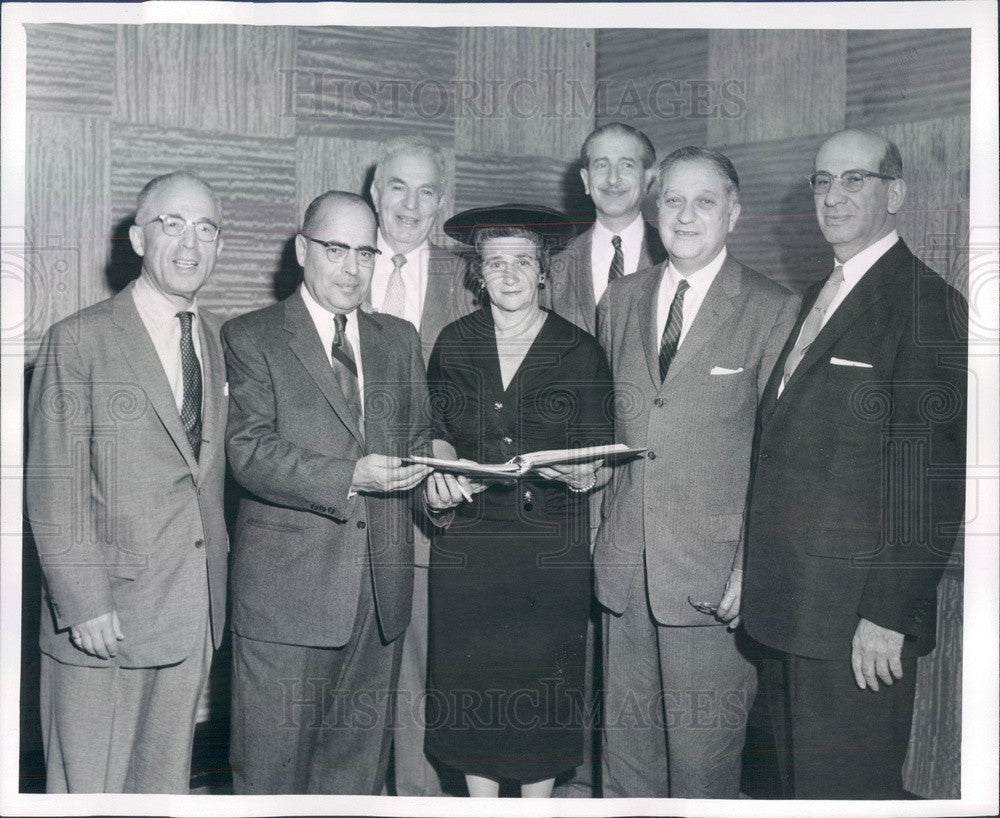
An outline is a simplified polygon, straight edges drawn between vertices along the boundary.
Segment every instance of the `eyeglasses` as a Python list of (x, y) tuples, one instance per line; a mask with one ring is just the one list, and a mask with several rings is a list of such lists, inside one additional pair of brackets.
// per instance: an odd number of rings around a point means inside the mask
[(332, 263), (343, 263), (351, 250), (355, 251), (359, 266), (368, 268), (374, 266), (377, 256), (381, 254), (381, 250), (368, 246), (352, 247), (341, 242), (333, 241), (323, 241), (302, 233), (304, 238), (325, 248), (327, 259)]
[(220, 227), (208, 220), (193, 221), (174, 214), (160, 214), (145, 224), (150, 224), (155, 221), (159, 221), (165, 235), (174, 237), (182, 235), (186, 229), (188, 225), (193, 225), (197, 239), (204, 242), (212, 242), (217, 239), (221, 231)]
[[(898, 177), (860, 169), (853, 169), (842, 172), (839, 176), (843, 189), (848, 192), (857, 192), (861, 190), (867, 177), (873, 177), (888, 180), (894, 180)], [(835, 177), (828, 172), (823, 171), (814, 173), (808, 177), (810, 186), (815, 194), (825, 194), (829, 192)]]
[(690, 594), (688, 597), (688, 603), (696, 610), (701, 613), (714, 616), (717, 612), (719, 607), (718, 603), (704, 602), (696, 601)]

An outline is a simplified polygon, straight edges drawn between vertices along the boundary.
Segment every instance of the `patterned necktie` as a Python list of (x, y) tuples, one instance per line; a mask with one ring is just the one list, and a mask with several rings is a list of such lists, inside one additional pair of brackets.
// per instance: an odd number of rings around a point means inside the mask
[(343, 314), (334, 315), (335, 333), (331, 349), (334, 374), (342, 391), (355, 413), (360, 427), (362, 417), (357, 365), (353, 350), (350, 342), (346, 335), (347, 316)]
[(401, 269), (407, 260), (404, 254), (397, 254), (392, 257), (393, 269), (388, 281), (383, 302), (382, 312), (401, 318), (405, 318), (405, 283), (402, 276)]
[(180, 417), (189, 443), (194, 454), (195, 460), (199, 460), (202, 429), (202, 378), (200, 366), (193, 346), (192, 328), (193, 312), (185, 311), (176, 314), (181, 323), (181, 342), (180, 346), (183, 382), (183, 393)]
[(666, 324), (662, 335), (659, 353), (659, 372), (662, 383), (665, 379), (672, 359), (677, 349), (683, 323), (683, 307), (684, 295), (690, 286), (686, 279), (681, 278), (671, 304)]
[(612, 238), (612, 244), (614, 248), (614, 255), (609, 269), (608, 278), (608, 284), (624, 275), (624, 262), (623, 253), (621, 245), (621, 237), (615, 234)]
[(819, 294), (809, 314), (803, 323), (797, 340), (793, 349), (789, 354), (785, 362), (782, 385), (786, 385), (811, 344), (820, 332), (826, 312), (837, 295), (844, 280), (844, 274), (842, 265), (837, 265)]

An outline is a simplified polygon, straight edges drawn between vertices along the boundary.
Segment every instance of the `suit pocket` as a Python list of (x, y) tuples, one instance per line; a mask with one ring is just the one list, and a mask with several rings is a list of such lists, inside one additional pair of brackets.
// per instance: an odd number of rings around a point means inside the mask
[(713, 541), (723, 543), (738, 541), (742, 535), (743, 514), (720, 514), (711, 516), (711, 529)]
[(847, 560), (870, 556), (877, 551), (879, 540), (879, 532), (874, 530), (856, 529), (809, 529), (806, 534), (805, 551), (808, 555), (826, 558)]
[(145, 567), (141, 564), (127, 564), (115, 563), (107, 566), (107, 572), (109, 576), (117, 579), (129, 581), (134, 581)]

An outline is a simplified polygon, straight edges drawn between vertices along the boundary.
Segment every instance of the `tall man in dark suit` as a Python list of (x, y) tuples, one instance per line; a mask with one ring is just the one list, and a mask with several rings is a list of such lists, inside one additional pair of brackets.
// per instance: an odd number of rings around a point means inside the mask
[(913, 255), (896, 233), (895, 220), (907, 192), (898, 147), (875, 133), (851, 129), (833, 135), (820, 147), (811, 179), (819, 225), (834, 252), (833, 273), (807, 293), (801, 315), (776, 366), (760, 406), (748, 527), (743, 619), (749, 635), (778, 653), (764, 664), (762, 691), (777, 707), (775, 723), (787, 794), (800, 798), (882, 798), (903, 796), (901, 773), (910, 733), (917, 658), (933, 649), (935, 635), (936, 587), (963, 517), (966, 396), (966, 306), (963, 298)]
[(232, 320), (222, 328), (231, 396), (227, 443), (232, 473), (248, 493), (240, 502), (232, 569), (233, 685), (231, 759), (236, 793), (312, 793), (379, 794), (388, 765), (393, 698), (403, 632), (409, 620), (413, 577), (411, 491), (428, 473), (427, 467), (401, 466), (401, 456), (430, 449), (425, 376), (418, 337), (412, 325), (395, 317), (361, 312), (377, 254), (374, 215), (362, 198), (333, 190), (311, 202), (295, 242), (296, 256), (304, 271), (304, 284), (287, 300)]
[(224, 628), (228, 542), (223, 513), (225, 374), (219, 335), (220, 320), (197, 304), (196, 296), (212, 272), (222, 245), (220, 203), (209, 185), (191, 173), (177, 172), (152, 179), (140, 192), (129, 238), (142, 263), (140, 277), (116, 295), (52, 326), (41, 345), (30, 391), (27, 508), (45, 579), (41, 628), (41, 715), (49, 792), (188, 792), (196, 705), (206, 682), (213, 648), (219, 645)]
[[(430, 235), (446, 205), (447, 164), (440, 148), (420, 136), (402, 136), (385, 141), (380, 148), (370, 192), (379, 220), (377, 246), (380, 252), (373, 272), (369, 303), (379, 312), (395, 315), (411, 322), (420, 335), (425, 365), (443, 326), (473, 310), (472, 291), (465, 285), (466, 264), (461, 258), (430, 241)], [(399, 678), (393, 753), (395, 793), (399, 796), (434, 796), (443, 794), (438, 774), (424, 753), (424, 711), (427, 658), (429, 540), (424, 520), (414, 527), (415, 569), (411, 620), (405, 635)]]
[(740, 547), (757, 402), (797, 314), (798, 297), (732, 258), (725, 243), (739, 216), (739, 178), (730, 160), (718, 152), (687, 146), (665, 157), (657, 171), (659, 227), (671, 261), (610, 283), (599, 307), (599, 337), (611, 364), (617, 395), (616, 442), (649, 449), (644, 457), (616, 469), (611, 486), (605, 492), (604, 513), (594, 552), (597, 599), (607, 608), (604, 653), (605, 682), (603, 792), (606, 797), (738, 798), (746, 718), (756, 690), (755, 669), (739, 651), (727, 622), (736, 622), (740, 601), (742, 556)]
[(667, 257), (657, 231), (643, 220), (640, 208), (654, 176), (655, 149), (645, 134), (629, 125), (615, 122), (598, 127), (585, 140), (580, 152), (581, 174), (586, 192), (592, 199), (596, 212), (596, 221), (588, 230), (575, 238), (551, 261), (551, 309), (592, 334), (596, 334), (596, 306), (610, 281), (660, 263)]

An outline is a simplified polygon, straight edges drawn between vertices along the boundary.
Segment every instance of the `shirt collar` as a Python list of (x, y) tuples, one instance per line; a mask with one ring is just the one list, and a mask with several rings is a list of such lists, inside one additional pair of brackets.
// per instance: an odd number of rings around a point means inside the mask
[(848, 285), (852, 285), (859, 281), (863, 276), (899, 239), (898, 232), (894, 228), (890, 233), (867, 247), (842, 264), (844, 275), (844, 280)]
[(645, 223), (640, 212), (632, 222), (618, 233), (613, 233), (598, 220), (595, 220), (594, 225), (593, 241), (609, 244), (614, 235), (620, 236), (623, 243), (629, 245), (636, 243), (640, 245), (645, 236)]
[(185, 307), (179, 308), (160, 292), (153, 287), (144, 275), (140, 275), (133, 283), (133, 298), (139, 308), (149, 317), (158, 322), (168, 323), (174, 320), (179, 312), (188, 311), (198, 317), (198, 307), (196, 297)]
[[(715, 258), (705, 266), (685, 276), (689, 286), (697, 292), (699, 296), (704, 297), (727, 258), (727, 249), (725, 245)], [(667, 265), (667, 273), (676, 287), (682, 276), (671, 263)]]
[[(429, 239), (425, 239), (424, 242), (405, 254), (407, 265), (411, 270), (415, 270), (419, 269), (421, 263), (421, 259), (425, 257), (429, 249)], [(381, 228), (377, 232), (377, 241), (376, 246), (381, 252), (381, 256), (388, 260), (391, 268), (393, 256), (397, 254), (390, 246), (384, 237)]]
[[(303, 282), (300, 286), (300, 291), (304, 302), (309, 313), (317, 327), (334, 327), (333, 319), (336, 314), (322, 306), (314, 299), (306, 286)], [(355, 309), (346, 314), (348, 326), (353, 322), (356, 322), (357, 307)]]

